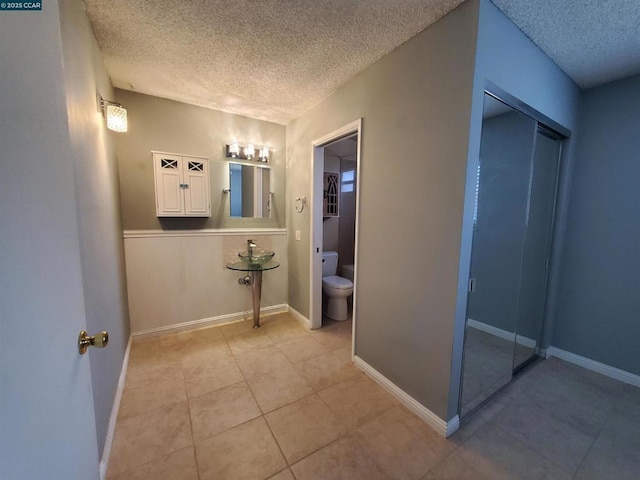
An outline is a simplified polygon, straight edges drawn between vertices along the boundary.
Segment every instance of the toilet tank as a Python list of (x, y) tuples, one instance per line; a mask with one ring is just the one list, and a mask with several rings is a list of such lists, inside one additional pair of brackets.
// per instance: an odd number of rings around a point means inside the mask
[(322, 255), (322, 276), (324, 277), (336, 275), (338, 262), (338, 253), (334, 251), (325, 251)]
[(350, 280), (353, 282), (354, 280), (354, 266), (355, 265), (352, 264), (348, 265), (343, 265), (341, 270), (342, 274), (341, 276)]

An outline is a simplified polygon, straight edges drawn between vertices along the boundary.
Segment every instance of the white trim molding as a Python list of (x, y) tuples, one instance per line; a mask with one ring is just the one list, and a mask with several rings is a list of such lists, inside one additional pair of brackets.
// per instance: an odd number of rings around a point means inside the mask
[(116, 424), (125, 383), (129, 360), (132, 342), (132, 337), (130, 334), (122, 364), (121, 372), (119, 378), (111, 412), (109, 420), (106, 438), (99, 466), (99, 474), (101, 480), (105, 480), (106, 478), (109, 462), (115, 431)]
[(459, 418), (457, 415), (447, 423), (438, 416), (401, 389), (391, 381), (358, 356), (354, 356), (353, 359), (354, 364), (397, 399), (408, 409), (414, 413), (437, 432), (444, 437), (448, 437), (458, 430), (459, 426)]
[[(185, 322), (177, 324), (168, 325), (140, 331), (132, 332), (132, 336), (140, 336), (174, 332), (173, 333), (210, 326), (234, 322), (244, 320), (251, 317), (253, 313), (252, 309), (247, 311), (239, 312)], [(279, 304), (260, 308), (260, 315), (268, 315), (287, 312), (287, 304)]]
[[(469, 318), (466, 324), (470, 327), (509, 341), (513, 341), (514, 332), (507, 331), (479, 321)], [(536, 340), (520, 335), (516, 335), (516, 343), (529, 348), (536, 348)]]
[(287, 229), (283, 228), (238, 228), (234, 229), (211, 229), (189, 230), (124, 230), (123, 235), (124, 239), (133, 238), (174, 237), (191, 237), (214, 236), (231, 236), (252, 234), (259, 235), (287, 235)]
[(292, 306), (288, 305), (287, 307), (287, 311), (300, 323), (305, 327), (311, 330), (311, 321), (299, 312), (294, 308)]
[(546, 359), (552, 356), (587, 369), (593, 371), (622, 382), (636, 387), (640, 387), (640, 376), (596, 361), (552, 346), (546, 349)]

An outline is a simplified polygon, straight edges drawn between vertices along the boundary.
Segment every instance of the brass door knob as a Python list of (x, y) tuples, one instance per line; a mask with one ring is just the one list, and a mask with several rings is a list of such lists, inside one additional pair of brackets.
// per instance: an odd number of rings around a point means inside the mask
[(85, 354), (89, 346), (93, 346), (99, 348), (103, 348), (107, 346), (109, 338), (108, 331), (103, 331), (93, 336), (89, 336), (85, 330), (80, 332), (78, 339), (78, 344), (79, 354)]

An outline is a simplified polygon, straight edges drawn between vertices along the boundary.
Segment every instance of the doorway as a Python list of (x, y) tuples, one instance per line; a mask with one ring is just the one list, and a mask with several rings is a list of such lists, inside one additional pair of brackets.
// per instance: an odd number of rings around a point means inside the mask
[(485, 93), (484, 109), (479, 160), (477, 170), (473, 220), (474, 225), (464, 346), (462, 385), (459, 410), (461, 418), (471, 413), (512, 380), (514, 374), (543, 354), (542, 344), (552, 232), (554, 220), (560, 158), (563, 136), (534, 117), (504, 102), (490, 93)]
[[(347, 189), (353, 188), (355, 200), (355, 210), (353, 214), (353, 252), (345, 251), (345, 261), (352, 258), (354, 270), (352, 304), (352, 318), (353, 326), (352, 343), (355, 336), (357, 320), (358, 227), (360, 188), (360, 181), (362, 120), (359, 119), (343, 127), (313, 141), (312, 145), (311, 170), (312, 174), (311, 203), (311, 243), (310, 266), (310, 322), (312, 330), (322, 328), (323, 318), (322, 274), (322, 263), (324, 244), (324, 231), (325, 211), (327, 202), (325, 196), (325, 168), (329, 162), (329, 157), (333, 154), (342, 140), (355, 145), (355, 155), (344, 159), (353, 162), (353, 168), (345, 169), (344, 181), (340, 172), (339, 184)], [(348, 261), (339, 265), (347, 265)], [(330, 150), (333, 144), (334, 151)]]

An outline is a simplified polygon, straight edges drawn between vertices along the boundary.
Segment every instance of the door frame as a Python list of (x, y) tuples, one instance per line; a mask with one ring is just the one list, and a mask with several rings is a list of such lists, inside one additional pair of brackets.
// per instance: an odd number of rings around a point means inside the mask
[(353, 351), (356, 326), (357, 286), (358, 264), (359, 226), (361, 163), (362, 117), (312, 141), (311, 146), (311, 226), (310, 279), (310, 323), (312, 329), (322, 328), (322, 268), (323, 216), (322, 212), (323, 200), (324, 147), (342, 138), (353, 135), (357, 135), (356, 150), (356, 202), (355, 225), (354, 267), (353, 318), (352, 355)]

